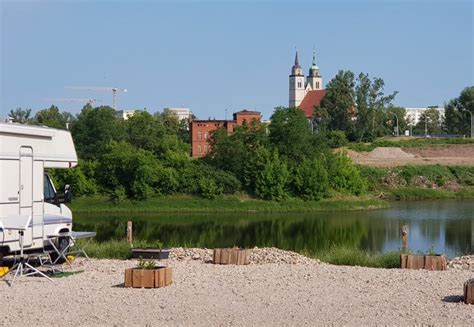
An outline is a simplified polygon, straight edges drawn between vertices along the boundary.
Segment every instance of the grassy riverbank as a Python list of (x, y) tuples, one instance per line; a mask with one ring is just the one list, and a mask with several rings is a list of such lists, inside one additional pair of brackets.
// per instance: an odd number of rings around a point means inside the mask
[(291, 198), (280, 201), (268, 201), (255, 199), (245, 195), (235, 195), (225, 196), (212, 200), (190, 195), (175, 195), (171, 196), (156, 197), (145, 201), (136, 201), (126, 200), (118, 204), (114, 204), (105, 196), (82, 197), (74, 199), (70, 206), (74, 213), (99, 212), (213, 212), (295, 212), (328, 211), (363, 210), (386, 208), (390, 206), (388, 202), (371, 196), (363, 196), (359, 197), (351, 196), (340, 196), (329, 199), (318, 201), (306, 201), (299, 199)]

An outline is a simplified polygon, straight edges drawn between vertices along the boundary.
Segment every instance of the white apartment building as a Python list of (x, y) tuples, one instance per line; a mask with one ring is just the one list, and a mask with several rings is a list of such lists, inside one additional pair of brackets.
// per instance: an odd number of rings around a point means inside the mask
[(440, 115), (440, 119), (443, 119), (445, 114), (445, 108), (443, 107), (439, 107), (429, 106), (431, 107), (411, 108), (405, 108), (406, 110), (406, 117), (405, 117), (409, 123), (415, 125), (418, 123), (423, 112), (429, 109), (434, 109), (438, 110)]
[(191, 110), (188, 108), (169, 107), (162, 110), (164, 110), (175, 113), (180, 121), (184, 119), (192, 120), (191, 119), (193, 114)]
[(117, 110), (116, 112), (117, 118), (125, 120), (127, 120), (135, 114), (135, 110)]

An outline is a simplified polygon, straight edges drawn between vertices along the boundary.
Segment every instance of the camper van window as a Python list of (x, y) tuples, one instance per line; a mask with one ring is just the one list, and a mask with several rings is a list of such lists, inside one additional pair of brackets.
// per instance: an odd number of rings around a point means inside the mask
[(44, 178), (44, 201), (50, 203), (54, 203), (55, 201), (55, 193), (50, 181), (49, 177), (45, 173)]

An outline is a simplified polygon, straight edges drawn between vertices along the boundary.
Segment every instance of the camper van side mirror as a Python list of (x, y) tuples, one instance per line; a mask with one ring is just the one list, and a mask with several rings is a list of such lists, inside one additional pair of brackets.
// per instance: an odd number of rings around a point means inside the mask
[(69, 184), (66, 184), (64, 188), (64, 202), (67, 203), (71, 203), (72, 197), (72, 192), (71, 188)]

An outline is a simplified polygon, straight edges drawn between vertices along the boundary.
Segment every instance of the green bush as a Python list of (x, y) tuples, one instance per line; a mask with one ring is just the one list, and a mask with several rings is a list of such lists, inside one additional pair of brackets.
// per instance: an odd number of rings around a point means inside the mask
[(276, 151), (272, 151), (262, 148), (259, 154), (263, 161), (263, 166), (261, 170), (257, 171), (255, 183), (255, 194), (263, 199), (272, 200), (281, 200), (287, 197), (288, 193), (286, 189), (289, 179), (289, 172), (286, 163), (282, 160), (281, 160)]
[(381, 184), (383, 179), (387, 174), (389, 172), (388, 169), (378, 168), (366, 166), (358, 166), (362, 178), (366, 180), (368, 184), (368, 189), (371, 191), (377, 190), (378, 188)]
[(223, 189), (217, 185), (215, 181), (213, 179), (207, 178), (201, 178), (198, 183), (201, 196), (208, 199), (214, 199), (223, 194)]
[(450, 167), (449, 168), (451, 172), (456, 178), (459, 183), (463, 185), (470, 186), (474, 186), (474, 167), (454, 166)]
[(318, 200), (327, 197), (330, 187), (329, 185), (328, 174), (324, 165), (320, 160), (311, 160), (307, 159), (302, 162), (302, 164), (296, 169), (293, 181), (296, 195), (297, 195), (309, 200)]
[(123, 203), (126, 199), (126, 192), (124, 188), (125, 187), (119, 186), (117, 188), (113, 190), (110, 194), (110, 199), (114, 204), (118, 204)]
[(330, 185), (336, 192), (348, 193), (356, 195), (360, 195), (366, 193), (368, 188), (367, 182), (361, 175), (359, 170), (352, 162), (349, 158), (342, 153), (339, 153), (328, 156), (326, 160), (326, 164), (328, 168)]
[(399, 175), (403, 177), (409, 184), (415, 176), (423, 176), (435, 183), (439, 186), (443, 186), (449, 180), (455, 179), (455, 177), (447, 166), (433, 165), (431, 166), (406, 166), (399, 169)]
[(330, 131), (326, 133), (326, 137), (328, 146), (332, 148), (338, 148), (346, 145), (348, 142), (346, 135), (344, 131), (334, 130), (336, 131)]

